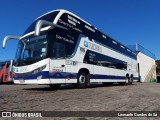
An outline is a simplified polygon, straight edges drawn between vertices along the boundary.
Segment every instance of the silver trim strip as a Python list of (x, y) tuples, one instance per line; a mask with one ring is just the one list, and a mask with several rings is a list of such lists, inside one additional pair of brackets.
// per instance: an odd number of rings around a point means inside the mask
[(59, 28), (63, 29), (68, 30), (68, 29), (62, 26), (55, 24), (54, 23), (43, 20), (39, 20), (36, 24), (35, 29), (35, 33), (34, 34), (35, 36), (39, 36), (41, 31), (42, 26), (46, 25)]

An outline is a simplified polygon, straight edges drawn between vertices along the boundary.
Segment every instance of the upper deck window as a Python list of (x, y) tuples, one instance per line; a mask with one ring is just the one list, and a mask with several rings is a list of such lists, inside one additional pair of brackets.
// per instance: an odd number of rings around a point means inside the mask
[[(60, 11), (55, 11), (53, 12), (52, 12), (40, 17), (33, 22), (27, 29), (24, 33), (23, 35), (24, 35), (30, 32), (34, 31), (35, 27), (36, 24), (38, 20), (45, 20), (51, 22), (53, 22), (55, 18), (59, 12)], [(44, 25), (43, 27), (45, 27)]]
[(79, 34), (74, 31), (70, 30), (70, 31), (61, 30), (63, 29), (53, 28), (55, 29), (50, 30), (48, 37), (49, 41), (50, 41), (49, 45), (50, 45), (49, 51), (50, 57), (52, 57), (56, 59), (56, 58), (60, 58), (71, 57), (74, 55), (74, 51), (76, 46)]
[(112, 42), (112, 43), (117, 44), (117, 42), (113, 41)]
[(125, 49), (125, 47), (121, 45), (119, 46), (124, 49)]
[(106, 39), (106, 36), (104, 35), (101, 36)]
[(127, 49), (128, 52), (131, 52), (131, 50)]

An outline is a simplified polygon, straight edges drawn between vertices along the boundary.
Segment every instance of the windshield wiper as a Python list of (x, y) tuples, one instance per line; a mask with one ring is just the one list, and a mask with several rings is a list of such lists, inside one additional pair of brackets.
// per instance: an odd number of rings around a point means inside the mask
[(35, 59), (30, 57), (27, 59), (18, 59), (15, 64), (17, 66), (21, 66), (25, 65), (32, 64)]

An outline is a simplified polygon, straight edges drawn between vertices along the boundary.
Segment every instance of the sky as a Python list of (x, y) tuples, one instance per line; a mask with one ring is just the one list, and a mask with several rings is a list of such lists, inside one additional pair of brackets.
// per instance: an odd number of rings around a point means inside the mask
[[(0, 46), (2, 46), (2, 42), (5, 36), (8, 35), (21, 36), (30, 24), (38, 17), (47, 12), (57, 9), (65, 9), (77, 15), (103, 32), (121, 43), (125, 45), (134, 45), (137, 43), (141, 45), (145, 48), (149, 50), (156, 55), (156, 59), (160, 59), (160, 0), (1, 0), (0, 9)], [(4, 60), (13, 59), (15, 58), (16, 50), (17, 50), (18, 40), (11, 40), (7, 42), (5, 50), (0, 47), (0, 61)]]

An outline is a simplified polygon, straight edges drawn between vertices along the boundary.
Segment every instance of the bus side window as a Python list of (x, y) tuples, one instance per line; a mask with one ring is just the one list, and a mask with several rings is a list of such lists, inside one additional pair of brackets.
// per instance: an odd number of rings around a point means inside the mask
[(72, 31), (72, 32), (66, 34), (67, 41), (66, 42), (66, 57), (70, 57), (74, 55), (74, 50), (76, 46), (78, 37), (78, 34)]
[(65, 56), (65, 44), (62, 42), (55, 41), (53, 45), (53, 50), (52, 48), (53, 52), (53, 57), (58, 58), (64, 58)]
[(70, 57), (74, 54), (74, 50), (76, 46), (77, 41), (79, 33), (78, 33), (74, 31), (67, 31), (59, 29), (54, 28), (54, 29), (50, 31), (48, 35), (48, 39), (51, 39), (51, 46), (50, 44), (51, 48), (50, 47), (51, 51), (50, 53), (49, 53), (51, 57), (57, 57), (55, 58), (60, 57), (60, 58), (64, 57), (62, 58), (66, 57)]

